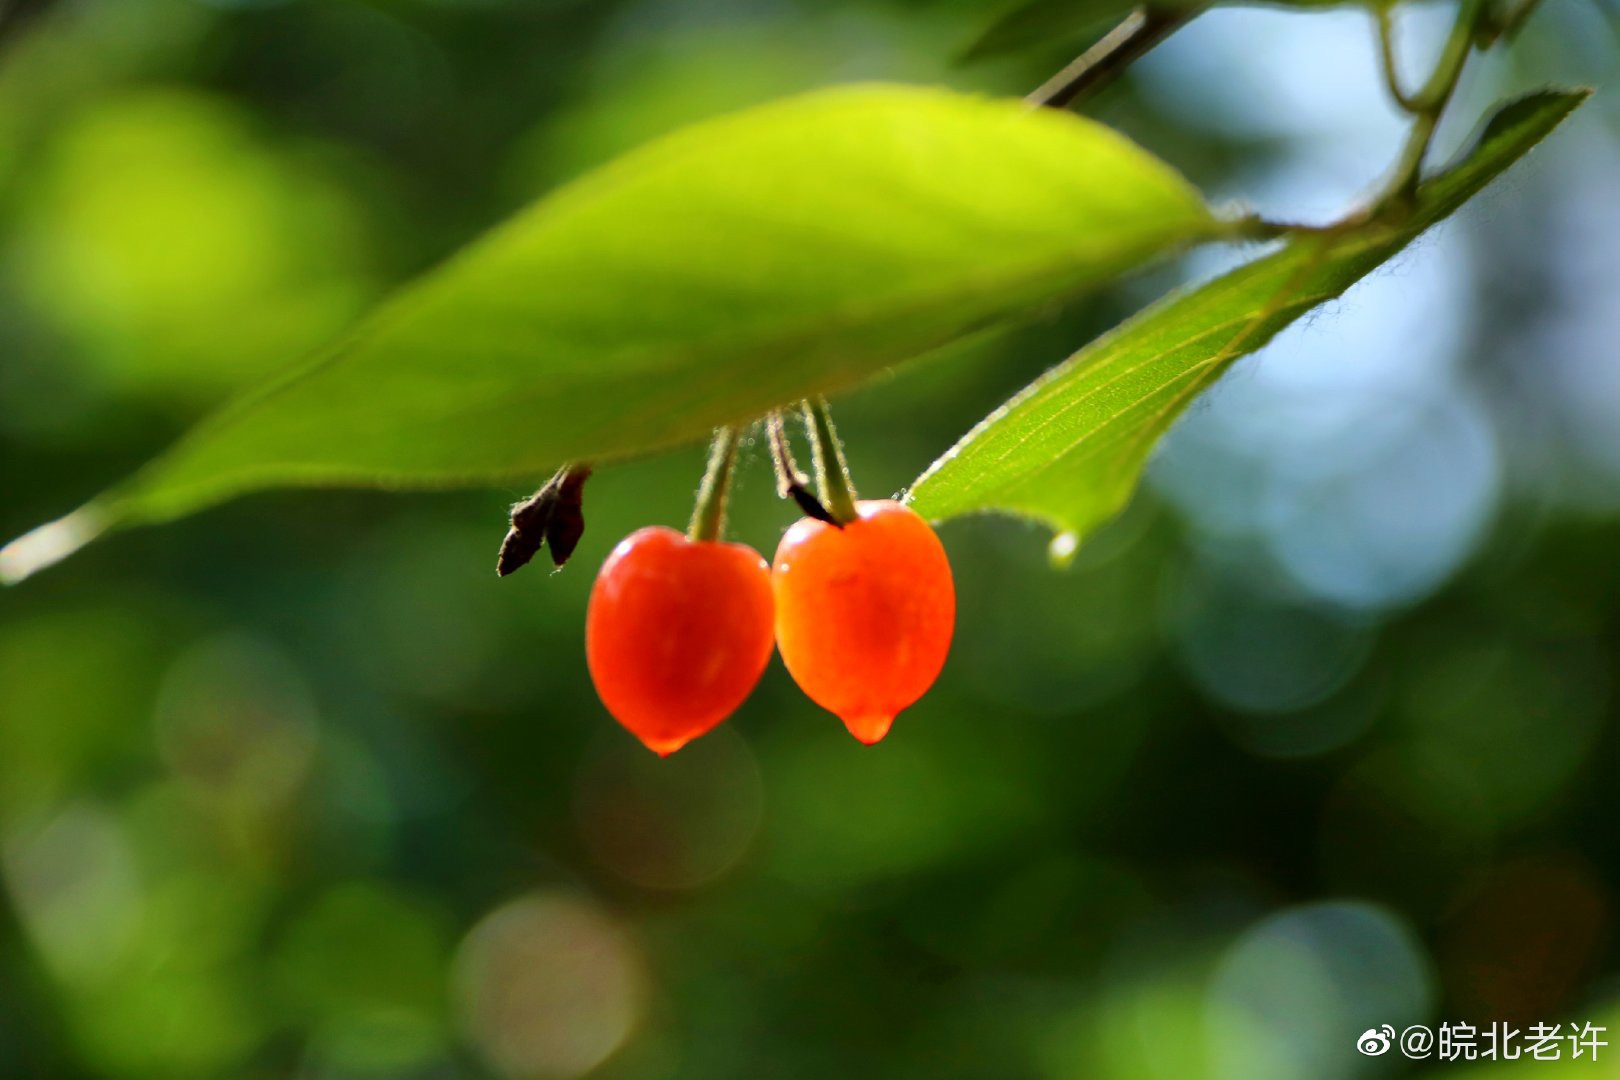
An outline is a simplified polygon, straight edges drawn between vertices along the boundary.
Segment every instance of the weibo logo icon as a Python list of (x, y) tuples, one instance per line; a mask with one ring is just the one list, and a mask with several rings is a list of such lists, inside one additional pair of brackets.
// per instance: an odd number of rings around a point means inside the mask
[(1357, 1040), (1357, 1048), (1362, 1055), (1369, 1056), (1379, 1056), (1387, 1052), (1391, 1047), (1395, 1033), (1393, 1027), (1387, 1024), (1377, 1028), (1369, 1028), (1360, 1035)]

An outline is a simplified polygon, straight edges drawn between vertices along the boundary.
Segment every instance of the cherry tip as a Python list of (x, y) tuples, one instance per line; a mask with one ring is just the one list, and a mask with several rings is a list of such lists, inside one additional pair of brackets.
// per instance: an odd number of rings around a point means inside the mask
[(646, 748), (653, 752), (661, 758), (666, 758), (682, 748), (690, 739), (685, 737), (668, 739), (646, 738), (646, 737), (637, 736)]
[(883, 739), (890, 730), (895, 717), (891, 714), (871, 714), (867, 715), (841, 718), (849, 731), (857, 740), (866, 745), (874, 745)]

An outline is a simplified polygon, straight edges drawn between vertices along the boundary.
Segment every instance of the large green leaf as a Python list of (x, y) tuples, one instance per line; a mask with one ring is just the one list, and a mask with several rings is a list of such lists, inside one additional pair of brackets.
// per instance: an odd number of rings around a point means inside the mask
[(638, 150), (552, 194), (407, 290), (324, 356), (208, 420), (135, 477), (77, 512), (0, 550), (0, 578), (16, 580), (113, 526), (170, 519), (246, 491), (276, 485), (443, 486), (541, 475), (564, 460), (609, 458), (700, 438), (716, 424), (748, 420), (782, 403), (849, 386), (880, 369), (1082, 289), (1173, 247), (1223, 232), (1195, 191), (1172, 170), (1111, 130), (1076, 116), (912, 86), (861, 86), (808, 94), (689, 128)]
[(1506, 105), (1488, 121), (1457, 161), (1421, 187), (1414, 213), (1398, 227), (1364, 228), (1332, 236), (1306, 236), (1210, 282), (1164, 299), (1078, 352), (987, 417), (924, 473), (906, 496), (916, 511), (935, 520), (978, 511), (999, 511), (1038, 519), (1067, 535), (1066, 547), (1123, 507), (1133, 491), (1150, 450), (1180, 412), (1238, 358), (1252, 352), (1322, 301), (1336, 297), (1453, 211), (1542, 139), (1588, 95), (1584, 92), (1545, 91)]

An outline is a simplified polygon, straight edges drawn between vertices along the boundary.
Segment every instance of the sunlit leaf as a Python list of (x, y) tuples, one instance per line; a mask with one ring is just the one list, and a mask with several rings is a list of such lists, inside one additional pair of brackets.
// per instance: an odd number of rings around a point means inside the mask
[(1077, 539), (1119, 510), (1129, 499), (1153, 445), (1190, 401), (1241, 356), (1252, 353), (1317, 304), (1337, 296), (1458, 207), (1541, 140), (1588, 95), (1583, 91), (1544, 91), (1506, 105), (1487, 122), (1456, 162), (1422, 186), (1413, 215), (1400, 226), (1362, 229), (1331, 237), (1306, 235), (1209, 283), (1171, 295), (1086, 347), (992, 413), (927, 470), (907, 496), (915, 510), (935, 520), (978, 511), (999, 511), (1041, 520), (1060, 532), (1054, 551), (1072, 550)]
[(1074, 116), (912, 86), (863, 86), (808, 94), (693, 127), (648, 145), (554, 193), (404, 292), (317, 361), (227, 408), (126, 483), (77, 512), (0, 550), (0, 578), (17, 580), (116, 525), (170, 519), (249, 490), (279, 485), (447, 486), (542, 475), (564, 460), (610, 458), (701, 438), (715, 424), (748, 420), (779, 404), (852, 385), (880, 369), (1059, 299), (1176, 246), (1224, 232), (1195, 191), (1168, 167), (1104, 126)]

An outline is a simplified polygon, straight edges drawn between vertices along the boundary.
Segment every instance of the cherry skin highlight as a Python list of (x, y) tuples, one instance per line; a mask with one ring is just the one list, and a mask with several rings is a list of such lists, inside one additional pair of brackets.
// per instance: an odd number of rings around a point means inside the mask
[(857, 502), (858, 518), (840, 528), (807, 517), (786, 532), (776, 554), (772, 577), (776, 601), (776, 637), (781, 656), (792, 677), (812, 700), (840, 717), (852, 734), (866, 745), (885, 737), (896, 715), (924, 695), (943, 667), (953, 633), (955, 612), (954, 586), (946, 553), (931, 527), (910, 509), (888, 499)]
[(651, 527), (638, 530), (619, 544), (604, 562), (591, 593), (586, 626), (587, 663), (598, 694), (610, 713), (649, 748), (664, 757), (720, 723), (742, 703), (761, 677), (773, 649), (773, 599), (768, 566), (758, 552), (744, 545), (717, 541), (693, 541), (671, 528)]

